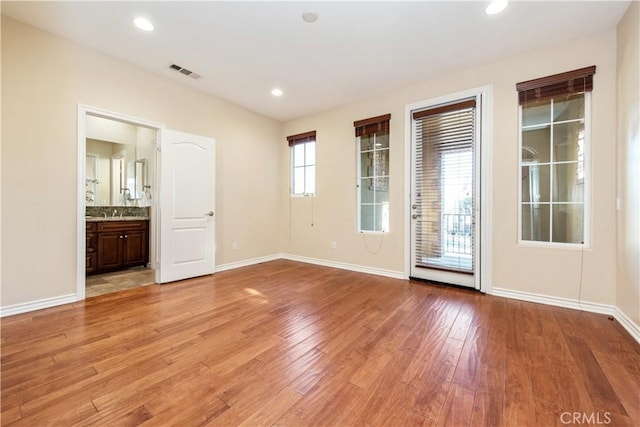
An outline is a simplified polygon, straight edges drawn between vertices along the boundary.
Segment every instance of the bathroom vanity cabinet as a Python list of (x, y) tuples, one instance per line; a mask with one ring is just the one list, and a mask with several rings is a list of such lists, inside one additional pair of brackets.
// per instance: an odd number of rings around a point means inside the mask
[(85, 263), (86, 269), (86, 274), (92, 274), (96, 272), (97, 268), (97, 223), (93, 222), (86, 222), (86, 259)]
[(145, 266), (149, 259), (149, 239), (148, 220), (124, 220), (120, 221), (109, 221), (87, 222), (87, 254), (86, 273), (91, 274), (115, 271), (137, 266)]

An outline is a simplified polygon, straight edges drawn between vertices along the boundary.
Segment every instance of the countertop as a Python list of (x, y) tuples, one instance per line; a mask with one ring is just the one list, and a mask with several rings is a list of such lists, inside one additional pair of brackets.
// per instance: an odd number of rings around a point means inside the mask
[(127, 216), (119, 217), (121, 216), (109, 217), (105, 217), (99, 216), (101, 217), (86, 216), (85, 218), (86, 222), (97, 222), (128, 221), (149, 220), (149, 217), (131, 216)]

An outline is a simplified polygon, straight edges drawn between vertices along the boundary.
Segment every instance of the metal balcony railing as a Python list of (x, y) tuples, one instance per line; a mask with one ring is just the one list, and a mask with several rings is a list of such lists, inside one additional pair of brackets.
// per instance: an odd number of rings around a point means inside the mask
[(443, 214), (442, 223), (444, 227), (444, 245), (445, 253), (452, 254), (472, 255), (473, 247), (473, 226), (471, 214)]

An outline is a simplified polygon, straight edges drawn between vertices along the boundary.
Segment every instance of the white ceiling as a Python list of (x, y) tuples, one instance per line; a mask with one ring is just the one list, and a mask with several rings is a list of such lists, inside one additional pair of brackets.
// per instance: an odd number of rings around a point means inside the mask
[[(490, 16), (484, 14), (487, 1), (437, 1), (311, 2), (300, 1), (218, 2), (157, 1), (153, 2), (19, 2), (2, 1), (2, 14), (74, 41), (267, 116), (282, 121), (304, 116), (438, 76), (453, 70), (510, 56), (516, 53), (575, 38), (609, 28), (614, 28), (628, 7), (629, 1), (610, 1), (572, 1), (566, 2), (512, 1), (502, 14)], [(132, 26), (132, 18), (142, 15), (148, 17), (155, 25), (155, 32), (146, 33)], [(195, 80), (169, 69), (172, 62), (202, 75), (201, 79)], [(317, 22), (310, 24), (303, 21), (300, 15), (309, 8), (319, 14)], [(276, 86), (282, 88), (284, 96), (275, 99), (269, 92)]]

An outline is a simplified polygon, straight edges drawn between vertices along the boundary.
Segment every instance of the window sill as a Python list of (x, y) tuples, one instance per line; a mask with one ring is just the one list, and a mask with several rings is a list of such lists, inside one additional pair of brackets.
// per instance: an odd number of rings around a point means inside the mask
[(593, 249), (586, 243), (582, 244), (578, 243), (569, 243), (549, 242), (531, 241), (523, 240), (519, 240), (517, 244), (518, 246), (532, 248), (556, 249), (580, 251)]

